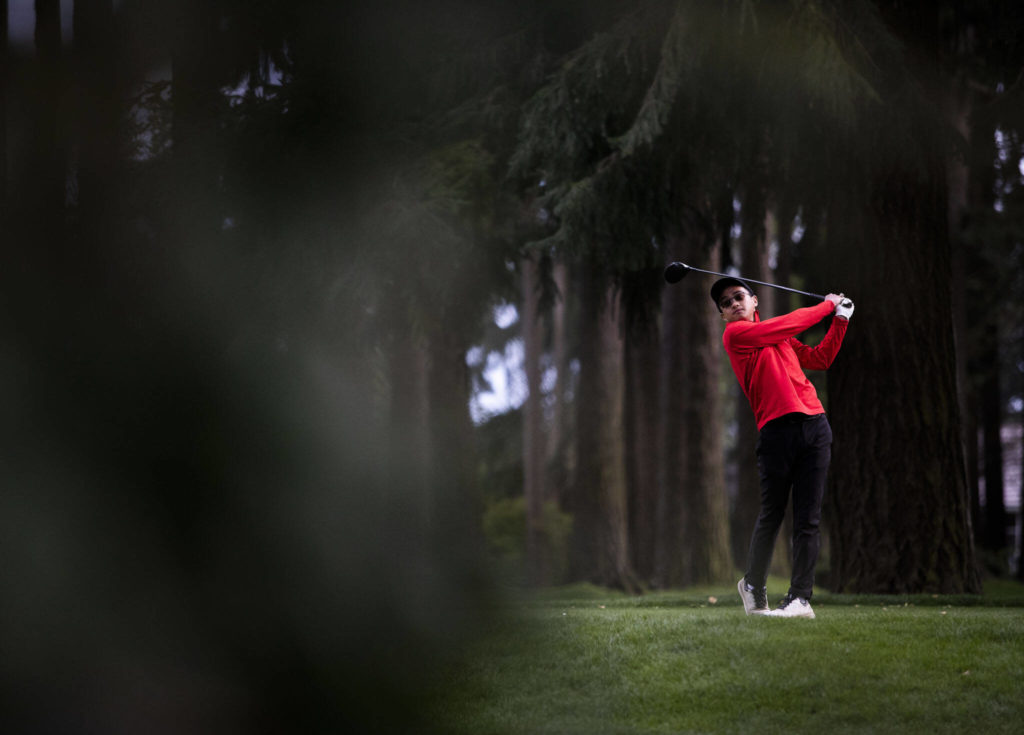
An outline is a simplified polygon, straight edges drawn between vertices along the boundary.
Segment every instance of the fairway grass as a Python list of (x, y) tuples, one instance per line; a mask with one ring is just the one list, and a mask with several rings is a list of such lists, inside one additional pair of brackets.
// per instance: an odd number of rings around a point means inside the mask
[(441, 730), (454, 733), (945, 733), (950, 732), (1024, 733), (1024, 587), (1006, 584), (995, 595), (952, 597), (814, 596), (817, 620), (746, 617), (735, 590), (723, 587), (633, 597), (587, 587), (545, 591), (517, 601), (487, 635), (472, 643), (439, 684), (432, 715)]

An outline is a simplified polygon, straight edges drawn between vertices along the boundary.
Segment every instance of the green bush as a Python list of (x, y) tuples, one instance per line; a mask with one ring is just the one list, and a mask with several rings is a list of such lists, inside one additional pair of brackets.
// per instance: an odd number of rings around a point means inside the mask
[[(526, 552), (526, 502), (523, 496), (509, 498), (497, 498), (486, 503), (483, 518), (483, 530), (490, 551), (501, 564), (510, 567), (519, 576), (524, 576)], [(550, 571), (550, 581), (555, 584), (563, 580), (566, 572), (568, 541), (572, 526), (572, 516), (560, 510), (555, 501), (546, 501), (543, 506), (542, 519), (542, 537), (548, 556), (547, 567)]]

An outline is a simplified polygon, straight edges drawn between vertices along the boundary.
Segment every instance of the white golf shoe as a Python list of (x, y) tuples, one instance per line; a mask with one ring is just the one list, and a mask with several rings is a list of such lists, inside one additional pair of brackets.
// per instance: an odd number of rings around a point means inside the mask
[(766, 588), (757, 589), (747, 583), (744, 577), (738, 583), (737, 587), (743, 603), (745, 611), (747, 615), (762, 615), (769, 614), (769, 608), (767, 602)]
[(766, 614), (772, 617), (801, 618), (807, 618), (811, 619), (815, 618), (815, 614), (808, 600), (803, 598), (794, 596), (787, 594), (776, 609), (772, 610)]

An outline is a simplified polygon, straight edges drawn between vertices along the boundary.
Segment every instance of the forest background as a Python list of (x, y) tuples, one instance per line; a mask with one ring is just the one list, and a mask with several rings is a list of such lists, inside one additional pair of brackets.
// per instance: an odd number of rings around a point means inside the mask
[[(719, 345), (721, 324), (698, 275), (668, 289), (660, 274), (669, 260), (852, 297), (858, 309), (829, 377), (815, 375), (836, 435), (826, 506), (827, 542), (819, 582), (836, 593), (980, 593), (985, 577), (1019, 574), (1024, 195), (1024, 12), (1018, 3), (773, 0), (592, 2), (97, 0), (15, 2), (0, 0), (0, 234), (3, 244), (0, 374), (5, 410), (2, 523), (4, 710), (26, 733), (85, 723), (101, 731), (154, 720), (222, 731), (357, 723), (369, 711), (415, 712), (418, 681), (481, 621), (501, 587), (585, 581), (636, 592), (726, 581), (738, 574), (756, 507), (755, 428)], [(510, 364), (523, 381), (509, 410), (487, 411), (490, 382)], [(807, 304), (761, 290), (763, 314)], [(788, 565), (783, 542), (775, 572)]]

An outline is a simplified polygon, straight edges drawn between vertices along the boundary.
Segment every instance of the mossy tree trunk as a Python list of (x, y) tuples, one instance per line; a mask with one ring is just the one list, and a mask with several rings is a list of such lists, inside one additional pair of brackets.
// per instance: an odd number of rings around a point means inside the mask
[(888, 593), (956, 593), (981, 591), (974, 556), (956, 382), (956, 370), (949, 286), (951, 276), (945, 175), (940, 151), (934, 150), (925, 176), (894, 163), (859, 176), (871, 186), (852, 187), (845, 195), (833, 197), (827, 216), (834, 281), (841, 279), (858, 306), (842, 348), (829, 374), (830, 415), (835, 437), (828, 493), (831, 506), (832, 580), (836, 591)]

